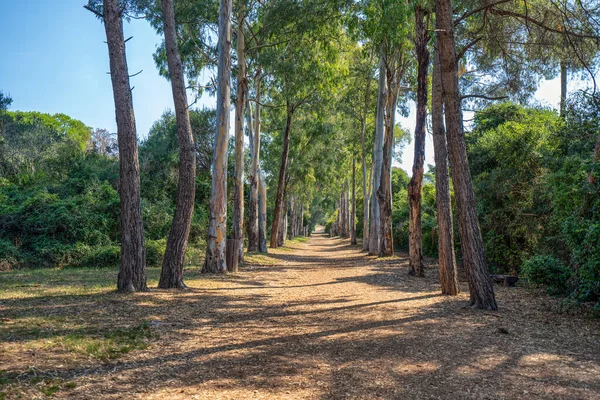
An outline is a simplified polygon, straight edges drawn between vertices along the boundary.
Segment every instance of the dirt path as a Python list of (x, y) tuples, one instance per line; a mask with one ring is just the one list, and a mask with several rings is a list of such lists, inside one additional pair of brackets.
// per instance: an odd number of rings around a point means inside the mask
[(466, 303), (466, 294), (453, 298), (439, 296), (437, 270), (431, 266), (426, 269), (427, 278), (408, 277), (405, 257), (397, 257), (383, 261), (368, 257), (344, 240), (315, 235), (308, 243), (295, 242), (266, 256), (254, 256), (240, 274), (221, 277), (202, 277), (187, 281), (194, 289), (181, 294), (157, 291), (136, 296), (134, 301), (117, 304), (115, 312), (126, 314), (119, 318), (112, 314), (112, 323), (149, 319), (159, 336), (147, 350), (131, 352), (117, 361), (101, 365), (84, 360), (74, 360), (66, 367), (58, 355), (40, 367), (77, 381), (77, 387), (68, 392), (55, 394), (58, 398), (226, 399), (600, 399), (600, 331), (598, 322), (550, 312), (547, 298), (535, 296), (520, 288), (496, 288), (501, 311), (493, 313), (460, 308)]

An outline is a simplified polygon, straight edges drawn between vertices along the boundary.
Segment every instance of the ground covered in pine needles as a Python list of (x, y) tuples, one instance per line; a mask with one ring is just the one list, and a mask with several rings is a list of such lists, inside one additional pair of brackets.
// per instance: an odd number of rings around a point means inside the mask
[[(467, 284), (461, 282), (463, 294), (452, 298), (439, 295), (438, 275), (434, 264), (426, 269), (427, 278), (409, 277), (406, 256), (382, 260), (367, 256), (347, 241), (316, 235), (308, 241), (295, 241), (266, 255), (250, 255), (240, 273), (223, 276), (202, 276), (195, 267), (186, 270), (186, 282), (192, 289), (183, 292), (158, 290), (134, 295), (118, 295), (112, 292), (117, 272), (106, 270), (21, 271), (0, 273), (0, 398), (139, 399), (568, 399), (600, 399), (600, 321), (577, 315), (556, 313), (557, 301), (523, 288), (496, 287), (500, 310), (492, 313), (465, 308)], [(156, 286), (157, 271), (152, 269), (150, 285)]]

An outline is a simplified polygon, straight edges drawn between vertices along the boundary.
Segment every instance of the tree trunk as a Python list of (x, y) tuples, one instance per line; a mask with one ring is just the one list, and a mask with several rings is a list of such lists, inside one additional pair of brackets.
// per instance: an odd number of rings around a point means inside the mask
[(350, 219), (350, 229), (351, 245), (357, 245), (356, 228), (356, 157), (357, 156), (353, 155), (352, 178), (352, 207)]
[(422, 249), (421, 199), (421, 193), (424, 170), (427, 109), (429, 52), (428, 48), (429, 36), (424, 16), (425, 12), (421, 6), (416, 6), (415, 11), (415, 51), (418, 65), (417, 72), (417, 102), (414, 153), (412, 176), (408, 186), (409, 214), (409, 275), (424, 276)]
[(306, 236), (304, 232), (304, 205), (302, 204), (300, 209), (299, 222), (299, 231), (302, 236)]
[(144, 240), (144, 233), (141, 208), (140, 183), (140, 173), (138, 157), (138, 148), (135, 119), (126, 57), (122, 18), (122, 9), (118, 0), (104, 0), (103, 9), (103, 17), (108, 46), (110, 65), (110, 71), (115, 105), (118, 134), (120, 177), (119, 187), (120, 201), (121, 247), (121, 261), (117, 284), (117, 292), (124, 292), (147, 291), (146, 266)]
[(432, 83), (432, 132), (434, 149), (436, 196), (438, 231), (438, 259), (442, 294), (449, 295), (457, 295), (460, 291), (454, 250), (453, 225), (450, 192), (446, 135), (444, 124), (442, 92), (443, 88), (439, 61), (439, 51), (436, 45), (434, 52), (434, 63)]
[(223, 273), (227, 272), (226, 259), (227, 185), (227, 154), (230, 116), (230, 85), (231, 63), (231, 24), (232, 0), (221, 0), (219, 14), (218, 51), (217, 102), (217, 110), (216, 114), (217, 122), (212, 170), (212, 183), (210, 205), (210, 215), (206, 257), (202, 272), (209, 273)]
[(348, 237), (347, 236), (347, 232), (346, 205), (346, 198), (345, 185), (344, 183), (344, 188), (340, 197), (340, 232), (341, 230), (340, 236), (344, 238)]
[(256, 133), (253, 125), (252, 112), (252, 108), (249, 101), (246, 107), (246, 122), (248, 129), (249, 135), (248, 139), (249, 143), (249, 148), (251, 156), (251, 163), (252, 165), (248, 177), (250, 188), (248, 203), (248, 220), (247, 224), (248, 234), (248, 252), (253, 252), (257, 251), (259, 246), (258, 229), (258, 179), (259, 181), (258, 172), (254, 170), (255, 148), (255, 139)]
[(283, 207), (281, 215), (278, 233), (278, 243), (277, 241), (278, 247), (279, 247), (284, 245), (286, 240), (287, 226), (287, 202), (284, 201), (282, 207)]
[(237, 94), (235, 108), (236, 115), (235, 122), (235, 153), (234, 186), (233, 221), (233, 237), (236, 241), (238, 260), (234, 265), (243, 264), (244, 256), (244, 148), (244, 107), (246, 103), (247, 89), (246, 61), (245, 56), (245, 39), (244, 32), (245, 10), (242, 1), (237, 18), (237, 37), (236, 50), (238, 59)]
[(443, 95), (448, 145), (456, 202), (462, 253), (470, 291), (470, 303), (473, 307), (492, 310), (497, 309), (493, 286), (486, 263), (482, 238), (477, 217), (476, 206), (464, 137), (458, 80), (451, 0), (436, 0), (436, 29), (440, 54), (440, 61), (444, 91)]
[(400, 81), (403, 71), (402, 67), (403, 59), (403, 54), (395, 56), (398, 60), (387, 59), (387, 66), (386, 70), (387, 86), (385, 111), (385, 132), (383, 148), (383, 155), (379, 187), (377, 191), (377, 198), (379, 205), (380, 220), (379, 247), (379, 255), (383, 257), (389, 256), (393, 256), (394, 252), (392, 228), (392, 208), (391, 185), (391, 171), (393, 143), (394, 137), (395, 117)]
[(289, 213), (290, 227), (288, 235), (289, 239), (289, 240), (293, 240), (295, 237), (295, 227), (296, 217), (295, 212), (294, 195), (290, 196), (289, 205)]
[(266, 233), (267, 233), (266, 229), (267, 197), (266, 187), (264, 179), (262, 176), (262, 173), (259, 168), (258, 173), (258, 182), (259, 186), (258, 201), (258, 230), (259, 244), (258, 251), (262, 253), (268, 253), (267, 246)]
[(271, 232), (270, 245), (271, 248), (278, 248), (279, 228), (284, 200), (284, 194), (285, 178), (288, 159), (290, 138), (291, 127), (293, 112), (289, 104), (288, 103), (287, 112), (286, 125), (285, 129), (281, 160), (278, 183), (277, 195), (274, 210), (274, 215)]
[(183, 281), (183, 270), (194, 208), (195, 195), (196, 151), (189, 117), (187, 96), (183, 68), (177, 42), (176, 25), (173, 0), (162, 0), (164, 30), (166, 51), (177, 122), (177, 133), (180, 154), (178, 188), (175, 213), (167, 241), (165, 253), (158, 288), (177, 288), (182, 289), (186, 287)]
[(568, 81), (567, 72), (567, 67), (566, 60), (561, 59), (560, 66), (560, 83), (561, 87), (560, 100), (560, 116), (563, 117), (565, 116), (567, 97), (567, 85)]
[(377, 192), (380, 184), (383, 153), (384, 131), (384, 118), (386, 98), (386, 70), (383, 52), (380, 57), (380, 64), (378, 90), (378, 97), (376, 119), (376, 126), (372, 167), (373, 172), (370, 219), (369, 238), (369, 255), (378, 255), (380, 248), (380, 214), (379, 203), (377, 200)]
[(363, 232), (362, 243), (363, 251), (369, 251), (369, 198), (367, 185), (366, 144), (365, 145), (366, 137), (366, 121), (368, 109), (368, 104), (371, 81), (370, 75), (369, 74), (365, 94), (365, 100), (363, 114), (361, 118), (361, 140), (362, 162), (362, 173), (363, 203)]

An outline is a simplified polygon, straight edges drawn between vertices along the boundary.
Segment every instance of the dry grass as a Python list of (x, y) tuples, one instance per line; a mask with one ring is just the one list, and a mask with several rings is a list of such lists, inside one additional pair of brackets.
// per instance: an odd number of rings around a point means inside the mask
[[(225, 276), (201, 276), (196, 268), (188, 269), (185, 282), (192, 288), (184, 292), (159, 290), (135, 295), (118, 295), (112, 292), (117, 273), (105, 270), (37, 271), (17, 271), (0, 274), (0, 393), (0, 398), (149, 399), (587, 399), (600, 399), (600, 323), (577, 315), (556, 315), (552, 299), (517, 288), (496, 287), (501, 310), (495, 313), (465, 309), (467, 294), (452, 298), (439, 295), (435, 265), (427, 267), (427, 278), (408, 277), (405, 256), (382, 260), (367, 256), (344, 240), (316, 236), (308, 242), (296, 241), (267, 255), (249, 254), (242, 272)], [(156, 286), (157, 270), (151, 270), (150, 285)]]

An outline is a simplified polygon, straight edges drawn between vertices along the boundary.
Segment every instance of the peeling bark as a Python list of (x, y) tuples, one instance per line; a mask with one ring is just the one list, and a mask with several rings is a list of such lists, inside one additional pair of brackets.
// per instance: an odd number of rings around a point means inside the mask
[(237, 17), (237, 35), (236, 50), (238, 59), (237, 94), (235, 108), (235, 158), (234, 181), (233, 225), (233, 239), (236, 240), (235, 246), (238, 259), (238, 263), (233, 264), (243, 263), (244, 257), (244, 115), (247, 93), (247, 79), (246, 70), (244, 26), (245, 18), (245, 7), (242, 5)]
[(428, 48), (429, 36), (425, 19), (425, 10), (420, 6), (415, 6), (415, 50), (417, 61), (417, 100), (414, 148), (414, 158), (412, 170), (412, 176), (408, 186), (409, 214), (409, 275), (424, 276), (422, 249), (421, 197), (422, 184), (424, 172), (424, 168), (428, 87), (428, 69), (430, 56)]
[(227, 153), (229, 132), (231, 55), (231, 24), (232, 0), (221, 0), (219, 15), (218, 51), (217, 102), (217, 129), (215, 135), (215, 144), (212, 169), (212, 183), (210, 205), (210, 215), (206, 256), (202, 272), (207, 273), (227, 273), (226, 258), (227, 186)]

